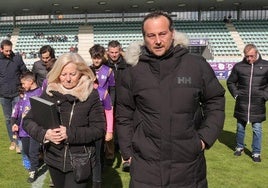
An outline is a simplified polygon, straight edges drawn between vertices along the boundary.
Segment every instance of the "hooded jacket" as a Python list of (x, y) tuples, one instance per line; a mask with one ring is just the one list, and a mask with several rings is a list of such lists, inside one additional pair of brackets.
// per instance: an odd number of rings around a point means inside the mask
[(251, 123), (261, 122), (266, 120), (266, 112), (265, 103), (268, 98), (268, 61), (262, 59), (260, 54), (258, 60), (253, 63), (254, 64), (250, 64), (244, 59), (238, 63), (234, 66), (230, 75), (227, 80), (227, 85), (229, 90), (232, 95), (236, 100), (234, 112), (234, 117), (238, 119), (238, 120), (242, 120), (246, 122), (253, 122)]
[(118, 138), (122, 155), (125, 160), (132, 156), (131, 165), (131, 180), (130, 187), (155, 188), (186, 188), (207, 187), (206, 172), (206, 165), (203, 151), (201, 151), (201, 139), (205, 142), (206, 148), (210, 148), (216, 140), (221, 132), (224, 122), (224, 116), (225, 100), (224, 95), (225, 91), (216, 78), (214, 72), (204, 58), (195, 55), (191, 55), (186, 48), (188, 40), (184, 34), (176, 33), (175, 39), (173, 45), (163, 57), (156, 57), (148, 51), (142, 42), (135, 43), (129, 46), (126, 52), (126, 60), (133, 66), (124, 71), (117, 95), (117, 124)]
[(0, 51), (0, 97), (12, 98), (18, 96), (18, 89), (20, 85), (20, 77), (22, 73), (27, 71), (27, 68), (23, 61), (22, 57), (17, 53), (16, 54), (12, 52), (10, 56), (10, 58), (6, 58), (4, 54)]
[[(49, 83), (45, 92), (40, 97), (57, 104), (58, 109), (62, 125), (67, 127), (66, 133), (69, 138), (62, 143), (58, 145), (56, 145), (50, 142), (45, 144), (44, 159), (47, 164), (64, 172), (67, 172), (72, 170), (68, 148), (70, 149), (72, 153), (85, 153), (84, 146), (91, 148), (92, 155), (94, 156), (94, 141), (95, 141), (103, 137), (105, 133), (105, 118), (103, 108), (101, 104), (97, 90), (93, 89), (93, 83), (86, 76), (82, 76), (79, 81), (78, 85), (74, 88), (69, 90), (64, 88), (60, 83)], [(33, 114), (30, 110), (24, 119), (23, 127), (28, 134), (36, 140), (42, 143), (44, 139), (47, 130), (38, 125), (34, 120)], [(73, 113), (71, 112), (73, 107)]]

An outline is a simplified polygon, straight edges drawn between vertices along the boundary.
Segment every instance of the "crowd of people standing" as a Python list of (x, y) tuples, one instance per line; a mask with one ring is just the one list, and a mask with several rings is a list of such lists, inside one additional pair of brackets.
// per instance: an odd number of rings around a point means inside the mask
[[(96, 151), (96, 165), (92, 168), (93, 176), (93, 187), (101, 187), (102, 177), (102, 172), (104, 164), (101, 160), (105, 159), (105, 165), (112, 166), (115, 158), (114, 136), (115, 112), (115, 74), (118, 79), (118, 70), (122, 71), (126, 67), (126, 63), (123, 59), (121, 44), (117, 41), (111, 41), (112, 48), (108, 44), (111, 54), (106, 53), (105, 47), (101, 47), (101, 64), (104, 69), (99, 72), (99, 65), (89, 67), (81, 57), (76, 52), (71, 52), (61, 55), (58, 60), (55, 57), (55, 50), (49, 45), (45, 45), (40, 48), (39, 53), (40, 60), (36, 61), (33, 65), (31, 70), (27, 69), (20, 54), (12, 52), (12, 43), (8, 40), (4, 40), (1, 44), (2, 65), (10, 64), (13, 69), (14, 73), (7, 69), (2, 70), (9, 71), (10, 75), (16, 75), (13, 81), (3, 79), (1, 83), (9, 84), (12, 88), (14, 93), (7, 93), (6, 98), (10, 101), (12, 95), (18, 99), (8, 106), (9, 111), (5, 110), (6, 114), (8, 132), (10, 136), (10, 150), (16, 149), (17, 153), (22, 153), (23, 163), (24, 167), (29, 171), (29, 176), (26, 180), (30, 183), (34, 182), (38, 177), (38, 168), (45, 162), (49, 169), (51, 177), (51, 186), (61, 187), (65, 183), (69, 185), (76, 184), (76, 181), (71, 182), (67, 172), (71, 170), (70, 161), (67, 160), (67, 165), (66, 169), (62, 169), (55, 165), (55, 161), (48, 159), (50, 149), (46, 148), (47, 145), (41, 137), (56, 145), (68, 138), (68, 146), (75, 151), (74, 146), (70, 147), (73, 144), (77, 146), (77, 142), (82, 142), (74, 138), (73, 143), (70, 143), (70, 138), (65, 127), (60, 127), (58, 130), (44, 131), (33, 122), (30, 101), (30, 96), (40, 96), (49, 100), (51, 95), (59, 100), (66, 101), (65, 96), (71, 96), (75, 99), (68, 99), (66, 103), (79, 102), (74, 106), (78, 106), (89, 100), (88, 110), (93, 110), (86, 114), (84, 119), (90, 119), (90, 127), (85, 128), (83, 132), (89, 130), (88, 138), (79, 137), (87, 142), (86, 146), (90, 148), (96, 148), (91, 151)], [(98, 105), (93, 100), (97, 96), (102, 107), (97, 106), (92, 109), (91, 105)], [(57, 133), (62, 132), (65, 136), (59, 140), (53, 133)], [(95, 121), (99, 122), (95, 132), (92, 127)], [(62, 124), (66, 124), (65, 119), (65, 115), (61, 113)], [(84, 88), (88, 88), (88, 92), (84, 91), (82, 93), (77, 91)], [(105, 74), (106, 68), (110, 76), (108, 79)], [(62, 148), (55, 147), (60, 155)], [(86, 122), (84, 123), (78, 121), (74, 126), (81, 123), (83, 127)], [(59, 65), (58, 72), (52, 72)], [(95, 53), (100, 54), (99, 49), (95, 49)], [(7, 103), (1, 102), (3, 109)], [(110, 85), (107, 85), (106, 79), (109, 80)], [(38, 130), (38, 135), (34, 135), (36, 130)], [(105, 151), (105, 157), (100, 157)], [(63, 175), (69, 178), (59, 178)], [(105, 115), (100, 113), (102, 108)], [(50, 80), (51, 77), (55, 77), (55, 80)], [(21, 145), (17, 142), (23, 140)], [(92, 60), (97, 55), (92, 55)], [(62, 90), (57, 87), (66, 88)], [(53, 156), (54, 160), (58, 157)], [(48, 76), (51, 74), (57, 76)], [(13, 135), (17, 136), (16, 140)], [(88, 117), (91, 112), (93, 114)], [(102, 121), (106, 119), (106, 123)], [(103, 135), (105, 129), (106, 133)], [(83, 108), (87, 107), (82, 105)], [(12, 108), (13, 112), (11, 116)], [(39, 157), (43, 155), (41, 159)]]
[[(130, 188), (151, 188), (172, 187), (176, 188), (195, 187), (204, 188), (208, 187), (206, 165), (205, 150), (211, 148), (220, 135), (223, 128), (225, 116), (225, 90), (219, 82), (209, 64), (203, 57), (191, 54), (187, 48), (189, 41), (185, 34), (175, 31), (172, 18), (166, 13), (157, 10), (145, 16), (142, 26), (143, 41), (133, 43), (123, 52), (120, 42), (115, 40), (109, 42), (106, 48), (98, 44), (93, 45), (89, 50), (93, 64), (89, 67), (85, 60), (77, 52), (69, 52), (61, 55), (56, 59), (54, 49), (49, 45), (42, 46), (39, 51), (40, 60), (34, 63), (31, 71), (27, 70), (21, 55), (12, 53), (12, 43), (8, 40), (1, 41), (0, 64), (0, 93), (0, 100), (4, 114), (10, 143), (10, 150), (20, 149), (21, 153), (27, 156), (30, 162), (28, 182), (32, 183), (38, 178), (39, 152), (43, 153), (42, 160), (48, 168), (51, 179), (51, 186), (58, 188), (86, 188), (91, 180), (93, 188), (102, 188), (102, 174), (104, 167), (113, 165), (115, 158), (115, 152), (120, 152), (122, 163), (122, 171), (130, 173)], [(261, 122), (265, 120), (265, 102), (268, 98), (267, 75), (268, 67), (262, 59), (255, 45), (251, 44), (244, 48), (244, 60), (236, 65), (227, 81), (228, 88), (236, 101), (234, 116), (237, 120), (237, 144), (234, 155), (240, 156), (244, 149), (244, 133), (247, 123), (252, 123), (254, 136), (252, 147), (252, 158), (254, 162), (261, 162), (260, 154), (261, 136)], [(55, 104), (60, 120), (58, 128), (44, 128), (36, 122), (29, 100), (33, 94)], [(83, 179), (77, 179), (73, 156), (85, 155), (89, 156), (90, 169), (91, 175)], [(19, 146), (18, 140), (13, 137), (15, 133), (22, 142), (22, 147)], [(241, 80), (240, 75), (246, 75)], [(259, 109), (258, 113), (253, 109)], [(23, 89), (21, 94), (19, 88)]]

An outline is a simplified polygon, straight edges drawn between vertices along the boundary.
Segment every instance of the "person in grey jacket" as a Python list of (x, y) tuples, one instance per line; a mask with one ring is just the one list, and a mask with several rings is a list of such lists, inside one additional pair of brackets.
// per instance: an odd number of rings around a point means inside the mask
[(23, 73), (27, 71), (27, 68), (22, 58), (18, 53), (14, 53), (12, 50), (13, 43), (9, 40), (4, 40), (1, 42), (0, 49), (0, 100), (5, 119), (9, 138), (11, 143), (9, 149), (12, 150), (16, 149), (18, 151), (19, 146), (16, 146), (16, 141), (13, 137), (11, 121), (12, 110), (19, 99), (19, 95), (20, 77)]
[(200, 56), (190, 54), (186, 47), (188, 43), (187, 37), (181, 33), (176, 32), (173, 27), (173, 22), (170, 16), (163, 12), (156, 11), (145, 16), (142, 27), (144, 42), (131, 44), (126, 51), (125, 57), (128, 63), (133, 66), (124, 71), (118, 88), (117, 99), (117, 111), (116, 115), (117, 123), (118, 138), (123, 159), (130, 161), (130, 173), (131, 177), (130, 184), (130, 188), (207, 188), (206, 169), (206, 162), (204, 154), (204, 150), (210, 148), (221, 133), (224, 123), (225, 91), (219, 82), (209, 64)]
[(240, 156), (244, 150), (245, 144), (244, 145), (245, 129), (247, 124), (251, 123), (253, 131), (252, 150), (252, 160), (255, 162), (261, 162), (261, 158), (260, 156), (261, 152), (262, 132), (262, 122), (266, 120), (266, 110), (265, 103), (268, 98), (268, 61), (262, 59), (257, 48), (254, 44), (247, 44), (244, 49), (244, 59), (233, 67), (232, 71), (227, 81), (227, 85), (229, 90), (231, 94), (235, 99), (235, 103), (234, 116), (237, 120), (236, 141), (236, 148), (234, 154), (236, 156)]
[(34, 63), (32, 68), (32, 72), (35, 74), (37, 82), (38, 87), (42, 87), (43, 82), (46, 78), (47, 74), (49, 71), (48, 69), (47, 71), (47, 65), (51, 59), (55, 58), (55, 50), (49, 45), (45, 45), (41, 47), (39, 51), (40, 60), (39, 60), (35, 62)]

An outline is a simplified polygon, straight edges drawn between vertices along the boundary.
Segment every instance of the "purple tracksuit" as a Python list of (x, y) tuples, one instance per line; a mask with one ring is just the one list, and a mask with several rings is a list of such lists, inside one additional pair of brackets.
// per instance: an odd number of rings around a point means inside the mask
[(24, 130), (22, 127), (23, 122), (23, 118), (27, 113), (30, 109), (31, 107), (30, 103), (29, 98), (33, 96), (40, 96), (42, 92), (42, 89), (40, 88), (36, 88), (36, 89), (25, 92), (23, 98), (20, 98), (20, 99), (16, 104), (12, 112), (12, 113), (11, 117), (18, 120), (17, 121), (19, 125), (19, 137), (29, 137), (29, 136)]
[(100, 68), (96, 69), (95, 69), (97, 80), (98, 78), (98, 83), (99, 87), (104, 88), (102, 89), (108, 90), (110, 86), (111, 87), (114, 87), (115, 85), (114, 73), (113, 72), (111, 68), (105, 65), (101, 65)]

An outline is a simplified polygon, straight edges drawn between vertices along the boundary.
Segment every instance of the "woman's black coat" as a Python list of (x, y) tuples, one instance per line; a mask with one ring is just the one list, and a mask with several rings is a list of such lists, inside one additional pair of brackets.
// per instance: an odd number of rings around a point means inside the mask
[[(89, 96), (84, 102), (80, 102), (77, 98), (73, 96), (68, 94), (64, 95), (58, 92), (53, 92), (53, 96), (49, 96), (44, 92), (41, 97), (50, 101), (57, 104), (60, 115), (61, 120), (63, 125), (67, 127), (67, 131), (68, 139), (63, 143), (59, 145), (56, 145), (50, 142), (44, 145), (45, 149), (45, 157), (44, 157), (46, 164), (47, 164), (64, 172), (72, 170), (71, 169), (69, 154), (67, 147), (67, 143), (71, 149), (72, 153), (79, 153), (84, 152), (84, 146), (87, 146), (93, 149), (92, 151), (94, 152), (94, 141), (99, 139), (103, 137), (105, 133), (105, 118), (103, 110), (99, 97), (98, 92), (94, 89)], [(24, 119), (24, 125), (23, 127), (30, 135), (32, 137), (41, 143), (43, 143), (46, 130), (40, 126), (36, 124), (32, 113), (30, 109), (27, 115)], [(73, 115), (70, 122), (69, 122), (72, 109), (73, 103), (75, 103), (74, 108)]]

